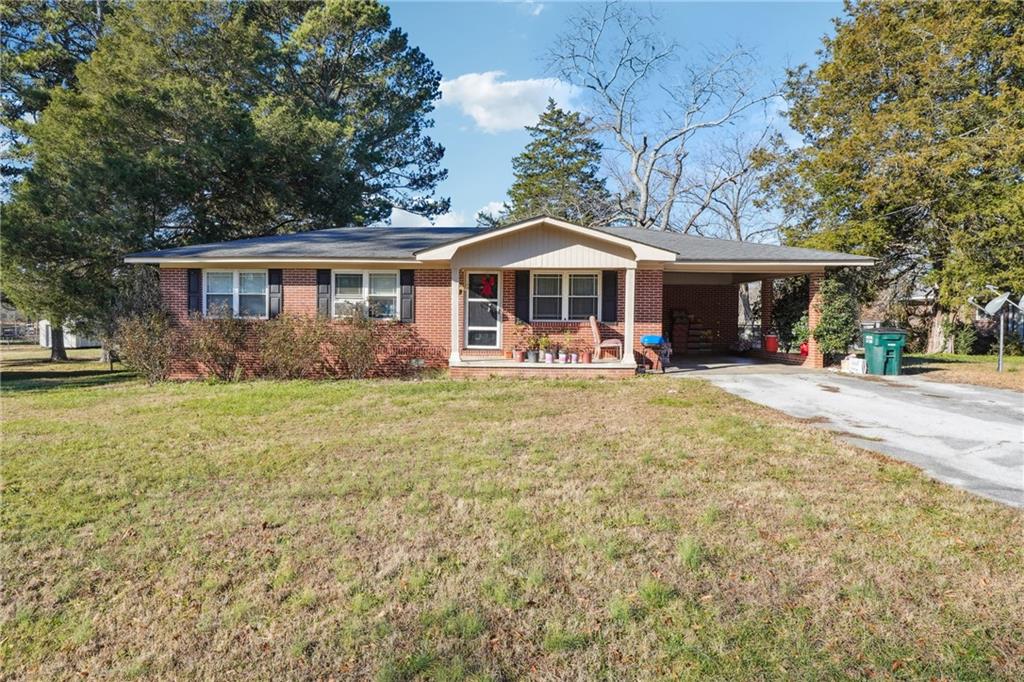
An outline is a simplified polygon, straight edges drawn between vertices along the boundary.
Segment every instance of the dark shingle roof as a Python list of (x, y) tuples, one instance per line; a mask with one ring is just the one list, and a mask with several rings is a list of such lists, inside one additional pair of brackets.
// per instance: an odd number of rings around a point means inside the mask
[(596, 228), (604, 232), (678, 253), (677, 262), (777, 261), (796, 262), (808, 261), (819, 262), (834, 262), (838, 265), (844, 262), (862, 262), (869, 259), (865, 257), (830, 251), (703, 237), (678, 233), (632, 228)]
[[(129, 260), (166, 260), (200, 258), (238, 259), (293, 259), (297, 260), (370, 259), (412, 260), (418, 251), (463, 239), (487, 231), (476, 227), (346, 227), (189, 246), (131, 254)], [(678, 253), (677, 262), (806, 262), (843, 264), (848, 263), (864, 264), (869, 258), (834, 252), (701, 237), (676, 233), (630, 228), (610, 228), (594, 228), (612, 235)]]
[(357, 259), (361, 258), (382, 259), (411, 259), (416, 251), (466, 237), (481, 232), (480, 228), (468, 227), (346, 227), (204, 244), (131, 254), (128, 258), (232, 258)]

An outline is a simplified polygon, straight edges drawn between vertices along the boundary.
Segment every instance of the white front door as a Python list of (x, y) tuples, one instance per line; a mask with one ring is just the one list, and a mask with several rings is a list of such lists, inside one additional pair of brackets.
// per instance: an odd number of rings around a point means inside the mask
[(465, 290), (465, 348), (500, 348), (501, 329), (500, 290), (500, 272), (468, 272)]

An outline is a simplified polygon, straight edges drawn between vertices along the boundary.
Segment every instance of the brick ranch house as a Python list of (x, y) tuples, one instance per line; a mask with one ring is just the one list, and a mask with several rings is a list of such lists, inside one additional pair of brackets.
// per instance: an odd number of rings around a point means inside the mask
[[(547, 217), (539, 217), (496, 229), (370, 227), (329, 229), (136, 253), (125, 261), (159, 266), (161, 297), (175, 324), (187, 332), (191, 314), (210, 314), (216, 309), (259, 320), (284, 315), (323, 315), (342, 325), (353, 304), (366, 306), (382, 323), (403, 329), (403, 348), (388, 348), (378, 359), (378, 375), (398, 374), (410, 367), (446, 367), (457, 377), (519, 374), (629, 376), (645, 361), (639, 340), (645, 335), (669, 335), (673, 320), (685, 316), (702, 330), (702, 350), (725, 352), (737, 339), (738, 285), (759, 280), (768, 292), (772, 278), (808, 274), (810, 282), (809, 318), (813, 329), (818, 285), (828, 269), (873, 265), (871, 258), (816, 250), (722, 240), (628, 228), (590, 228)], [(621, 358), (607, 356), (588, 365), (512, 363), (505, 355), (535, 335), (547, 335), (553, 343), (580, 351), (594, 348), (589, 316), (597, 318), (602, 339), (620, 339), (624, 350)], [(205, 372), (182, 351), (175, 360), (172, 377), (193, 379)], [(821, 368), (824, 359), (812, 339), (808, 355), (777, 359)], [(765, 329), (771, 314), (771, 300), (762, 302)], [(673, 338), (674, 347), (685, 352), (687, 341)], [(258, 356), (254, 351), (245, 365), (251, 369)]]

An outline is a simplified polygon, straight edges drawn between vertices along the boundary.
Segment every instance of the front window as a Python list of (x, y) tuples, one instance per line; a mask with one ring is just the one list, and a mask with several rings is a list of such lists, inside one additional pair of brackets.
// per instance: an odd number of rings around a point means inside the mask
[(365, 310), (368, 317), (378, 319), (396, 319), (398, 315), (398, 298), (399, 294), (398, 273), (394, 272), (334, 272), (333, 312), (336, 318), (349, 318), (358, 310)]
[(537, 321), (574, 321), (585, 320), (592, 316), (597, 316), (599, 309), (599, 275), (595, 273), (535, 273), (532, 277), (532, 289), (531, 294), (532, 312), (531, 319)]
[(540, 320), (562, 320), (562, 274), (535, 274), (533, 278), (533, 319)]
[(206, 271), (205, 276), (205, 312), (208, 316), (221, 317), (241, 317), (266, 318), (268, 313), (268, 274), (266, 270), (258, 271)]

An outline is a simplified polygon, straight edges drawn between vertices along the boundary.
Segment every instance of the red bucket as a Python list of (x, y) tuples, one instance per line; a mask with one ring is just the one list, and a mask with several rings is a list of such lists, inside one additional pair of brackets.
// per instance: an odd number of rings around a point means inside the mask
[(771, 353), (778, 353), (778, 337), (775, 335), (766, 335), (764, 338), (764, 351)]

